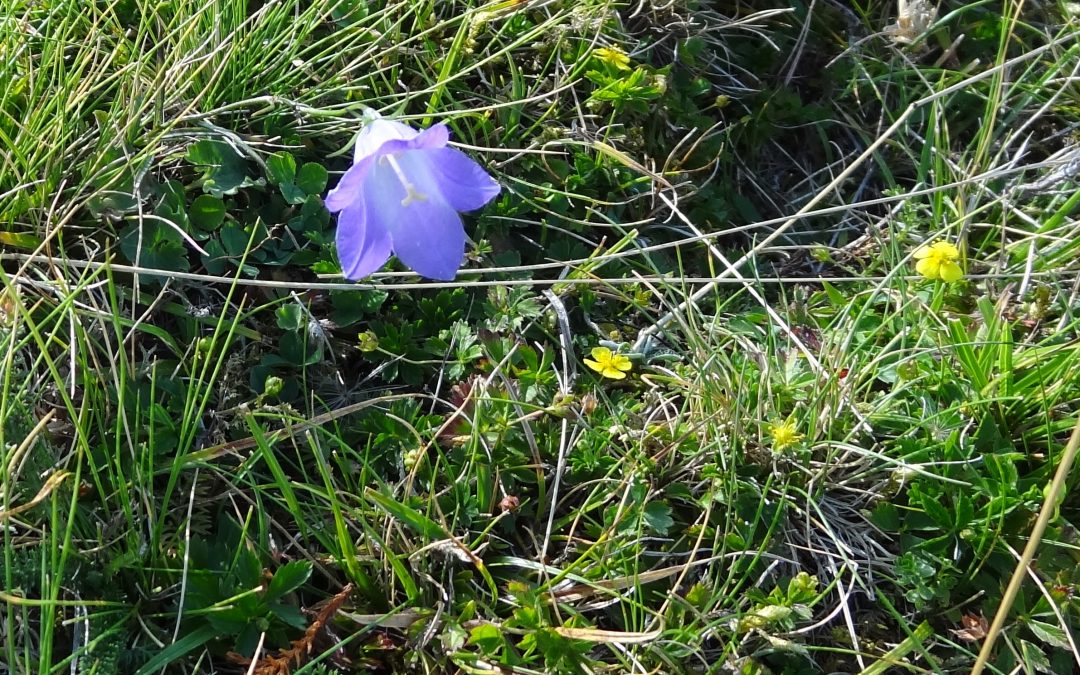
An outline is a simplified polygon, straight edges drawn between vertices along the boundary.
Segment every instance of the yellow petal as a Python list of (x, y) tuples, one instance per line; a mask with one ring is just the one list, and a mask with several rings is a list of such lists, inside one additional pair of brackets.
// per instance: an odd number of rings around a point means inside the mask
[(594, 347), (591, 351), (592, 358), (602, 363), (610, 362), (612, 355), (611, 349), (604, 347)]
[(954, 244), (944, 241), (940, 241), (933, 244), (931, 248), (934, 254), (946, 260), (955, 260), (959, 258), (959, 250)]
[(603, 369), (602, 375), (609, 378), (614, 379), (624, 379), (627, 375), (623, 372), (614, 368), (609, 368)]
[(913, 254), (914, 259), (924, 259), (929, 256), (931, 251), (931, 247), (926, 245), (919, 247)]
[(940, 265), (939, 274), (941, 279), (946, 282), (951, 283), (958, 281), (963, 277), (963, 272), (960, 266), (954, 262), (946, 262)]
[(627, 55), (617, 48), (601, 47), (593, 51), (593, 55), (605, 62), (621, 70), (628, 70), (630, 59)]
[(591, 369), (598, 372), (602, 373), (605, 369), (604, 365), (596, 361), (589, 359), (583, 359), (584, 363)]
[(632, 364), (628, 357), (621, 355), (617, 355), (613, 358), (612, 365), (619, 370), (627, 371), (631, 370)]
[(917, 272), (925, 277), (932, 279), (937, 278), (939, 264), (937, 260), (933, 258), (922, 258), (916, 265)]

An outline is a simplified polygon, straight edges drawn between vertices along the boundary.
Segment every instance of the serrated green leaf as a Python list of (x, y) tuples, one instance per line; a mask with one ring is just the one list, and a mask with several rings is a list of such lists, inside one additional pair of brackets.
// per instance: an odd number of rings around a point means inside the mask
[(1026, 666), (1025, 671), (1028, 673), (1036, 672), (1041, 673), (1055, 674), (1048, 659), (1041, 649), (1036, 645), (1026, 640), (1020, 640), (1021, 646), (1021, 654)]
[(179, 233), (167, 224), (156, 220), (147, 220), (140, 223), (133, 223), (122, 231), (120, 238), (120, 250), (128, 260), (146, 268), (173, 271), (188, 271), (189, 261)]
[[(247, 548), (242, 548), (237, 557), (235, 569), (236, 577), (239, 583), (238, 588), (253, 588), (258, 586), (262, 580), (263, 567), (256, 553)], [(237, 606), (243, 606), (245, 602), (251, 602), (253, 607), (258, 601), (252, 596), (244, 596), (236, 600)]]
[(297, 607), (280, 603), (271, 603), (269, 608), (274, 617), (283, 622), (297, 629), (302, 629), (306, 627), (308, 622), (306, 617)]
[(876, 526), (886, 531), (896, 532), (900, 530), (901, 524), (899, 509), (893, 503), (884, 501), (878, 503), (870, 513), (870, 520)]
[(335, 292), (331, 292), (331, 301), (333, 308), (333, 321), (340, 326), (347, 326), (357, 322), (365, 316), (373, 314), (381, 307), (388, 297), (388, 292), (380, 290), (372, 289), (366, 290)]
[(1070, 649), (1070, 645), (1064, 630), (1058, 626), (1043, 622), (1034, 620), (1027, 621), (1027, 626), (1036, 637), (1041, 641), (1049, 645), (1063, 649)]
[(954, 516), (956, 529), (962, 529), (968, 525), (974, 518), (974, 506), (972, 501), (964, 492), (957, 492), (955, 498)]
[(951, 531), (954, 524), (954, 517), (947, 508), (934, 498), (924, 494), (921, 502), (924, 512), (938, 527), (945, 531)]
[(311, 561), (303, 560), (286, 563), (277, 569), (266, 589), (265, 598), (268, 603), (273, 603), (285, 595), (298, 589), (310, 578), (312, 571)]

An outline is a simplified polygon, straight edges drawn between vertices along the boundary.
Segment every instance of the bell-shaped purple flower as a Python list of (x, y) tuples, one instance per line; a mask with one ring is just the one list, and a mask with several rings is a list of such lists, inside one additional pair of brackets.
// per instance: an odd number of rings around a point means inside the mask
[(448, 146), (449, 130), (445, 124), (438, 124), (422, 131), (415, 130), (402, 123), (384, 119), (375, 119), (364, 127), (356, 141), (354, 163), (324, 200), (330, 212), (340, 212), (336, 237), (338, 253), (346, 279), (358, 280), (381, 268), (392, 254), (422, 276), (439, 280), (452, 280), (464, 259), (465, 233), (459, 212), (475, 210), (486, 204), (499, 193), (500, 187), (484, 169), (459, 150)]

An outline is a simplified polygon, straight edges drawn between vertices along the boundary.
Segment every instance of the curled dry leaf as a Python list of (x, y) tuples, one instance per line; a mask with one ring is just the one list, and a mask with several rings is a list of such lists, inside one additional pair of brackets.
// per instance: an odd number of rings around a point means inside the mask
[(962, 616), (961, 621), (963, 628), (959, 629), (949, 629), (952, 633), (962, 640), (970, 642), (974, 642), (982, 640), (986, 636), (988, 629), (988, 623), (986, 617), (979, 615), (966, 614)]
[(519, 507), (520, 503), (519, 498), (513, 495), (505, 495), (500, 501), (498, 505), (501, 512), (513, 512)]

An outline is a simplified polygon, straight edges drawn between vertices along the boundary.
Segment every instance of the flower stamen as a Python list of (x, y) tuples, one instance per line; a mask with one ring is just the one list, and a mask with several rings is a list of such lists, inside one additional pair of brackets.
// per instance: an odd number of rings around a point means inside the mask
[(394, 172), (398, 179), (406, 190), (406, 196), (401, 202), (401, 206), (407, 206), (414, 202), (421, 201), (427, 201), (428, 196), (416, 189), (415, 185), (410, 181), (392, 154), (388, 154), (383, 156)]

